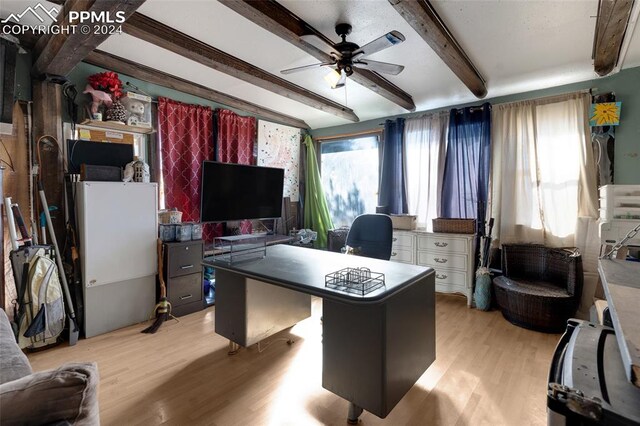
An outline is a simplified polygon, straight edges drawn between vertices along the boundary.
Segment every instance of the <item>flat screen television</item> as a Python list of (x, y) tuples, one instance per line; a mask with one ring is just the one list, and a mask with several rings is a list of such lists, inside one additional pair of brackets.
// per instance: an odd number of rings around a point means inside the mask
[(202, 169), (201, 202), (201, 222), (219, 222), (249, 219), (272, 219), (281, 217), (284, 177), (284, 169), (223, 163), (211, 161), (204, 161)]

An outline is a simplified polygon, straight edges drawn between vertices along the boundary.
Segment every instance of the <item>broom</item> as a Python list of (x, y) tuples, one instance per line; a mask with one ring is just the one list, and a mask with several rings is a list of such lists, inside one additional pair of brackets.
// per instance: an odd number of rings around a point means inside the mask
[(169, 319), (171, 315), (171, 304), (167, 298), (167, 292), (166, 285), (163, 278), (163, 257), (164, 251), (162, 242), (158, 239), (157, 245), (158, 255), (158, 272), (160, 287), (160, 298), (154, 309), (156, 316), (154, 323), (140, 332), (144, 333), (153, 334), (159, 329), (163, 322)]

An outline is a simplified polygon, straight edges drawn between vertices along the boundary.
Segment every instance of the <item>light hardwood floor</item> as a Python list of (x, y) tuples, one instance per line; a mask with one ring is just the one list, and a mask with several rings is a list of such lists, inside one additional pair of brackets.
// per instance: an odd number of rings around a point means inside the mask
[[(66, 345), (28, 355), (35, 370), (54, 368), (67, 361), (97, 361), (101, 377), (99, 395), (102, 424), (107, 425), (338, 425), (345, 425), (348, 402), (321, 388), (321, 300), (314, 299), (312, 317), (269, 339), (260, 352), (257, 346), (242, 350), (235, 356), (227, 356), (227, 340), (213, 333), (214, 308), (180, 318), (180, 322), (168, 321), (153, 335), (140, 334), (141, 324), (79, 342), (74, 348)], [(436, 360), (384, 421), (366, 412), (361, 416), (361, 425), (546, 425), (546, 393), (547, 373), (552, 353), (559, 336), (533, 332), (511, 325), (497, 311), (483, 312), (467, 308), (464, 297), (438, 295), (436, 301), (437, 343)], [(296, 342), (290, 346), (279, 338), (293, 337)]]

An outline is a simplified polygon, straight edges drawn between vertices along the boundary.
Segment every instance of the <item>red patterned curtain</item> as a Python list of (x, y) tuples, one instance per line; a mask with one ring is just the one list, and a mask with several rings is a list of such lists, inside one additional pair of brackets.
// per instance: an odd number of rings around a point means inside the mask
[[(167, 208), (175, 208), (183, 212), (182, 221), (200, 221), (200, 214), (201, 169), (203, 160), (213, 160), (213, 111), (208, 107), (185, 104), (165, 98), (158, 98), (158, 130), (161, 147), (165, 203)], [(203, 239), (207, 242), (211, 242), (214, 236), (220, 234), (218, 228), (211, 225), (205, 225), (203, 229)]]
[[(257, 120), (253, 117), (244, 117), (228, 110), (216, 109), (217, 127), (217, 133), (216, 137), (217, 145), (217, 157), (220, 162), (250, 165), (254, 165), (255, 161), (253, 153), (256, 136)], [(244, 234), (251, 233), (252, 227), (250, 221), (243, 221), (240, 225), (240, 232)]]
[(243, 117), (231, 111), (228, 110), (216, 109), (217, 121), (217, 139), (218, 161), (227, 163), (231, 163), (251, 165), (255, 164), (253, 153), (256, 136), (256, 129), (257, 125), (255, 117)]

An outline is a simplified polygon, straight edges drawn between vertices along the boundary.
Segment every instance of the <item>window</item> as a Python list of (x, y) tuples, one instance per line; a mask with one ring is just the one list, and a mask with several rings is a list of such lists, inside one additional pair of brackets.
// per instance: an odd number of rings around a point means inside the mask
[(375, 213), (378, 199), (379, 164), (379, 145), (378, 134), (369, 136), (354, 138), (325, 141), (320, 143), (320, 166), (323, 186), (329, 210), (334, 226), (350, 226), (356, 216), (365, 213)]

